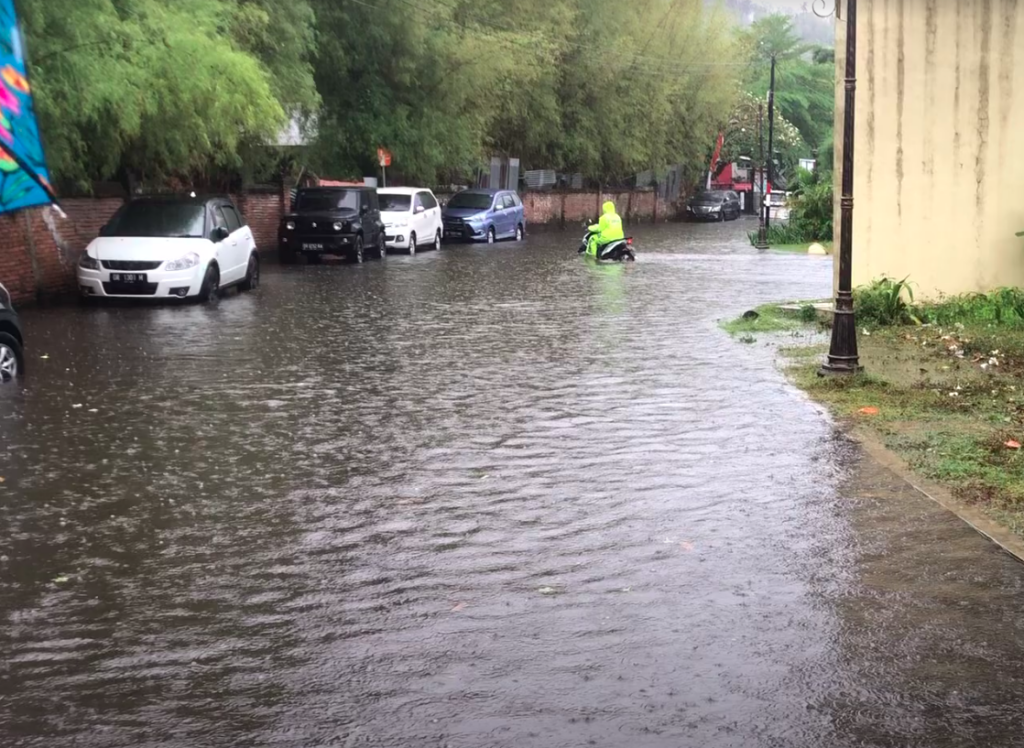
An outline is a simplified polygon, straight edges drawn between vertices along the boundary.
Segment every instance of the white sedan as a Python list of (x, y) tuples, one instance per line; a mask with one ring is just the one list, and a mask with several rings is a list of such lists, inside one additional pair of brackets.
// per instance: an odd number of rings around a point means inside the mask
[(126, 298), (181, 299), (194, 298), (206, 301), (226, 287), (237, 285), (243, 290), (255, 289), (259, 284), (260, 261), (252, 232), (228, 198), (153, 197), (132, 200), (120, 209), (81, 256), (77, 270), (78, 290), (87, 298), (121, 297)]
[(440, 205), (430, 190), (419, 188), (380, 188), (378, 194), (382, 221), (385, 225), (386, 243), (389, 248), (407, 251), (410, 255), (414, 255), (418, 248), (432, 248), (440, 251), (443, 228)]

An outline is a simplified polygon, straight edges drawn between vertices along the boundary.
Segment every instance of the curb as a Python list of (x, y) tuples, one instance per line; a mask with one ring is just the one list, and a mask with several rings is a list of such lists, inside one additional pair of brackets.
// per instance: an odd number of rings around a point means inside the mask
[(916, 474), (903, 459), (887, 448), (878, 438), (861, 428), (854, 428), (852, 434), (855, 440), (872, 459), (891, 471), (919, 493), (955, 515), (970, 527), (1024, 564), (1024, 540), (1006, 528), (991, 519), (980, 510), (965, 504), (956, 499), (948, 489)]

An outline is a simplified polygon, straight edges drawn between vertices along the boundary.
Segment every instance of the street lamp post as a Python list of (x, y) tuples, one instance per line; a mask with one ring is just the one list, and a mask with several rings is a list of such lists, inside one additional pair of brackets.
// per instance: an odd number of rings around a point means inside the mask
[[(858, 352), (856, 324), (852, 288), (852, 254), (855, 124), (857, 0), (846, 0), (846, 45), (841, 210), (841, 233), (839, 255), (839, 281), (834, 310), (831, 342), (827, 361), (819, 371), (822, 376), (855, 374), (862, 371)], [(840, 0), (835, 0), (836, 17), (841, 20)], [(815, 0), (815, 13), (820, 3), (823, 7), (826, 0)]]
[(765, 223), (765, 169), (764, 154), (763, 131), (763, 105), (760, 101), (758, 104), (758, 126), (759, 158), (757, 171), (760, 176), (760, 192), (762, 203), (758, 208), (759, 219), (758, 234), (757, 238), (756, 249), (763, 250), (770, 248), (767, 241), (767, 231)]
[[(771, 59), (770, 82), (768, 101), (768, 158), (766, 166), (767, 170), (768, 190), (772, 191), (774, 187), (774, 171), (773, 167), (774, 155), (774, 110), (776, 67), (776, 56), (773, 52)], [(770, 204), (765, 200), (764, 209), (764, 223), (766, 234), (770, 227)]]

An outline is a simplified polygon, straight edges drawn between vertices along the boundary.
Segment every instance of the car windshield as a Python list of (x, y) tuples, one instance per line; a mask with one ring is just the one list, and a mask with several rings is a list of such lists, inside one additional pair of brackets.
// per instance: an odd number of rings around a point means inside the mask
[(405, 212), (411, 209), (412, 198), (410, 195), (379, 193), (380, 210), (386, 212)]
[(460, 209), (476, 209), (483, 210), (491, 207), (493, 199), (492, 195), (481, 193), (474, 193), (464, 192), (453, 196), (446, 207)]
[(726, 201), (726, 193), (722, 192), (705, 192), (698, 195), (696, 199), (699, 201), (713, 203), (720, 203)]
[(302, 191), (298, 192), (296, 209), (300, 212), (329, 212), (341, 210), (359, 211), (360, 192), (356, 190), (318, 190), (316, 191)]
[(199, 238), (204, 236), (205, 208), (203, 204), (184, 202), (139, 201), (128, 204), (110, 225), (106, 235), (118, 237), (156, 237)]

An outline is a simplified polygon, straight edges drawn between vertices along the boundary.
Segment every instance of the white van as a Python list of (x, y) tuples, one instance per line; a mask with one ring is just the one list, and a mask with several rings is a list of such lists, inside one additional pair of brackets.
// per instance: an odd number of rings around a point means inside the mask
[(440, 251), (443, 231), (441, 209), (436, 198), (430, 190), (421, 188), (383, 188), (377, 190), (382, 220), (385, 226), (386, 242), (389, 249), (407, 250), (410, 255), (414, 255), (418, 249), (432, 248)]

